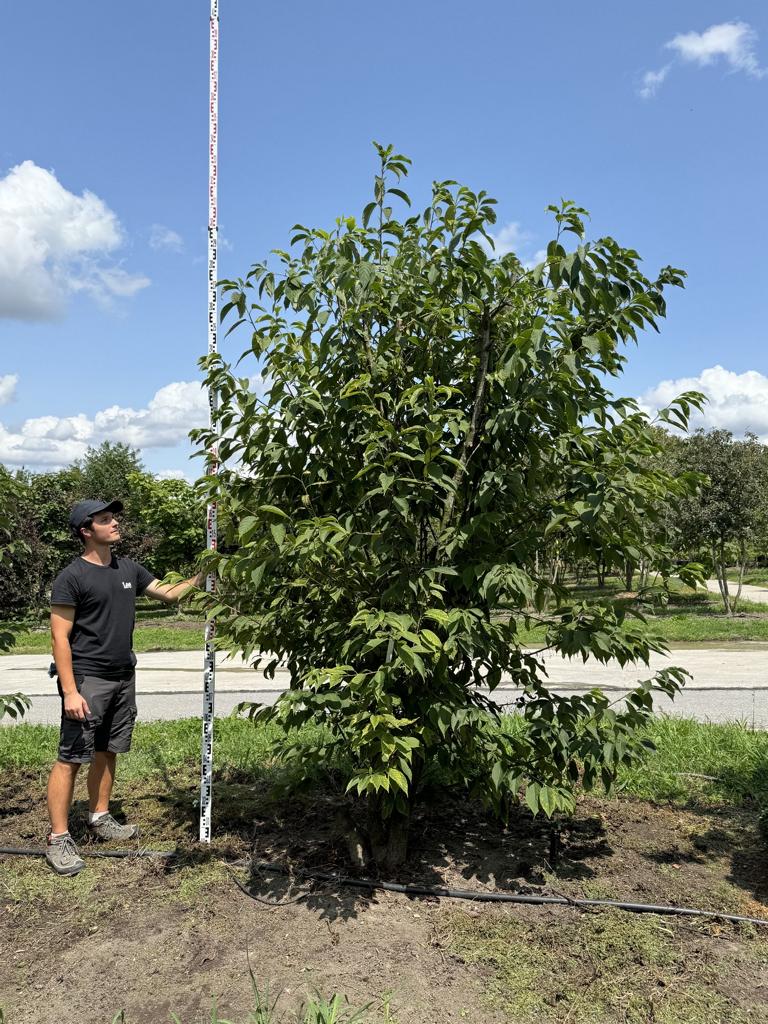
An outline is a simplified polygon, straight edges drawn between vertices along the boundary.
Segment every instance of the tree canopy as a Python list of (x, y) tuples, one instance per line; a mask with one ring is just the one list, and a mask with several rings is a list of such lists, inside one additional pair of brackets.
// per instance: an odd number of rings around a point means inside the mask
[[(433, 767), (469, 787), (500, 812), (521, 792), (532, 811), (570, 808), (575, 782), (609, 784), (620, 764), (638, 752), (637, 730), (651, 710), (653, 689), (675, 692), (684, 673), (670, 668), (641, 683), (619, 710), (598, 692), (563, 699), (548, 690), (540, 654), (521, 645), (517, 632), (535, 622), (547, 625), (547, 649), (585, 658), (643, 662), (663, 648), (625, 602), (582, 603), (534, 570), (536, 551), (557, 537), (574, 552), (592, 553), (598, 544), (609, 566), (651, 557), (665, 580), (672, 572), (671, 553), (638, 526), (659, 514), (659, 497), (689, 494), (693, 481), (664, 472), (653, 459), (659, 445), (648, 419), (632, 400), (614, 397), (606, 382), (623, 370), (623, 346), (665, 316), (665, 289), (682, 285), (683, 273), (670, 267), (647, 279), (637, 253), (609, 238), (585, 241), (584, 211), (568, 200), (550, 208), (557, 229), (541, 265), (528, 269), (512, 254), (493, 256), (494, 199), (451, 181), (436, 182), (426, 210), (398, 221), (389, 203), (411, 204), (400, 185), (410, 161), (379, 145), (373, 198), (359, 218), (341, 217), (331, 231), (296, 225), (290, 248), (251, 268), (245, 278), (223, 282), (222, 320), (247, 329), (250, 341), (240, 360), (256, 358), (268, 385), (262, 397), (217, 353), (200, 361), (221, 402), (218, 425), (194, 432), (202, 451), (216, 445), (225, 466), (203, 484), (231, 517), (230, 548), (206, 555), (220, 580), (218, 596), (200, 598), (216, 618), (220, 646), (263, 658), (267, 675), (285, 658), (292, 689), (261, 715), (280, 723), (288, 737), (280, 752), (311, 770), (319, 762), (343, 762), (348, 790), (366, 797), (372, 812), (371, 840), (381, 861), (401, 858), (410, 805)], [(492, 694), (506, 678), (516, 686), (515, 703), (527, 723), (523, 733), (503, 728)], [(702, 396), (690, 392), (660, 414), (660, 420), (683, 424)], [(298, 730), (309, 720), (324, 726), (309, 746)]]

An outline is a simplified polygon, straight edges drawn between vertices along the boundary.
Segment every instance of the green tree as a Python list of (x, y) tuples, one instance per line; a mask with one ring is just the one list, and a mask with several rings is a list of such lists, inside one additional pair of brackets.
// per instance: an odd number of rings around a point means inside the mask
[[(255, 712), (281, 725), (287, 737), (277, 749), (309, 772), (336, 759), (350, 792), (366, 800), (372, 853), (382, 865), (403, 859), (411, 808), (429, 772), (466, 786), (500, 814), (521, 794), (533, 812), (573, 808), (573, 785), (606, 783), (643, 748), (637, 732), (651, 712), (653, 690), (675, 693), (685, 673), (669, 668), (642, 682), (619, 711), (598, 691), (565, 699), (549, 691), (538, 655), (521, 645), (519, 632), (540, 622), (547, 627), (546, 647), (569, 655), (643, 662), (663, 648), (625, 602), (583, 603), (533, 569), (536, 552), (559, 538), (574, 556), (592, 557), (598, 544), (607, 565), (640, 560), (634, 527), (643, 516), (658, 516), (659, 494), (686, 494), (689, 484), (658, 469), (653, 458), (657, 445), (647, 419), (631, 400), (612, 397), (605, 380), (620, 375), (625, 358), (619, 349), (665, 315), (664, 289), (682, 284), (682, 272), (667, 267), (653, 280), (641, 274), (638, 254), (609, 238), (584, 241), (583, 211), (569, 201), (550, 208), (558, 228), (543, 264), (527, 271), (512, 253), (496, 258), (488, 252), (494, 200), (450, 181), (436, 183), (424, 213), (397, 220), (389, 202), (411, 203), (398, 182), (407, 172), (408, 159), (378, 145), (381, 168), (362, 218), (341, 217), (332, 231), (295, 227), (291, 252), (276, 250), (278, 267), (257, 263), (244, 279), (223, 282), (222, 318), (251, 331), (244, 358), (256, 357), (270, 386), (262, 398), (216, 353), (200, 360), (221, 402), (218, 427), (192, 432), (203, 451), (217, 445), (224, 467), (199, 485), (230, 516), (234, 531), (223, 539), (237, 549), (206, 553), (205, 561), (219, 576), (219, 594), (196, 599), (216, 618), (220, 646), (253, 657), (269, 676), (286, 659), (292, 685), (274, 707)], [(505, 730), (491, 694), (505, 676), (517, 683), (525, 730)], [(689, 393), (660, 416), (683, 423), (700, 396)], [(671, 571), (669, 551), (647, 547), (665, 579)], [(298, 732), (307, 721), (323, 726), (309, 742)], [(565, 249), (565, 232), (575, 235), (576, 247)]]
[(79, 469), (71, 467), (62, 471), (46, 473), (18, 472), (15, 477), (16, 492), (10, 514), (12, 534), (18, 543), (0, 574), (0, 618), (19, 618), (47, 607), (49, 586), (56, 575), (80, 550), (80, 546), (72, 535), (68, 522), (69, 509), (83, 494)]
[[(0, 570), (2, 570), (22, 545), (14, 535), (13, 524), (13, 510), (20, 497), (21, 486), (4, 467), (0, 465)], [(29, 698), (19, 692), (10, 694), (0, 694), (0, 720), (7, 714), (13, 717), (21, 717), (30, 704)], [(13, 631), (0, 625), (0, 653), (10, 651), (16, 639)]]
[(133, 487), (137, 479), (147, 475), (138, 450), (121, 442), (105, 441), (97, 447), (89, 447), (82, 460), (75, 464), (82, 475), (82, 498), (90, 497), (108, 500), (117, 499), (123, 501), (124, 509), (121, 525), (121, 541), (117, 549), (119, 554), (142, 561), (152, 559), (153, 549), (152, 539), (144, 519), (142, 506), (133, 493)]
[(184, 480), (171, 479), (159, 480), (146, 473), (131, 473), (128, 479), (131, 507), (140, 521), (145, 540), (151, 549), (153, 571), (160, 578), (173, 571), (187, 577), (192, 573), (206, 542), (205, 531), (205, 505), (199, 499), (193, 486)]
[(131, 474), (145, 472), (138, 450), (121, 442), (114, 442), (105, 441), (97, 447), (89, 447), (84, 456), (76, 465), (82, 474), (83, 497), (104, 498), (105, 500), (122, 499), (129, 492)]
[(728, 566), (736, 560), (741, 581), (749, 556), (751, 545), (765, 537), (768, 520), (768, 451), (753, 434), (747, 434), (743, 440), (735, 440), (729, 430), (700, 430), (680, 441), (676, 448), (677, 463), (681, 470), (697, 473), (705, 481), (697, 496), (681, 502), (676, 514), (677, 528), (682, 542), (690, 552), (705, 549), (713, 572), (717, 578), (725, 612), (732, 616), (741, 593), (741, 582), (732, 590), (728, 580)]

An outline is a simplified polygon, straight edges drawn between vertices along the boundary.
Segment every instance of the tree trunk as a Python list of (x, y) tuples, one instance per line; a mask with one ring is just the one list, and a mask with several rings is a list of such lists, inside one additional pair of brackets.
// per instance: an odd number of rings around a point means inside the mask
[(746, 568), (747, 557), (746, 550), (746, 543), (742, 538), (739, 543), (739, 569), (738, 588), (733, 603), (735, 609), (741, 596), (743, 585), (743, 579)]
[(724, 548), (724, 544), (721, 540), (719, 550), (715, 543), (712, 544), (712, 553), (713, 565), (724, 606), (725, 613), (730, 617), (733, 613), (730, 597), (725, 563)]
[(635, 567), (631, 562), (627, 561), (625, 564), (625, 589), (628, 593), (632, 590), (633, 578), (634, 580)]
[(394, 812), (387, 817), (383, 817), (381, 800), (371, 797), (368, 802), (368, 835), (372, 857), (379, 869), (383, 871), (393, 870), (401, 866), (406, 861), (410, 819), (410, 810), (405, 814)]
[(606, 576), (606, 567), (601, 555), (597, 560), (596, 565), (597, 584), (600, 589), (605, 588)]
[(639, 587), (642, 591), (647, 586), (648, 580), (649, 569), (647, 561), (643, 558), (640, 562), (639, 571), (640, 574), (639, 579)]
[(550, 581), (552, 585), (556, 585), (559, 581), (561, 566), (561, 561), (559, 557), (555, 557), (552, 561), (550, 567)]

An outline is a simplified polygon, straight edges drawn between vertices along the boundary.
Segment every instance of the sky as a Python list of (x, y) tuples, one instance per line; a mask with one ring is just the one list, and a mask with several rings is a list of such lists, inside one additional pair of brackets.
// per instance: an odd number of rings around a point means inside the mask
[[(768, 6), (761, 0), (612, 3), (534, 5), (502, 0), (390, 0), (385, 6), (350, 0), (285, 4), (220, 0), (219, 276), (242, 276), (274, 247), (286, 247), (294, 222), (330, 227), (338, 215), (358, 214), (370, 197), (375, 164), (372, 140), (391, 143), (415, 162), (406, 189), (423, 206), (433, 180), (453, 178), (498, 198), (497, 252), (511, 248), (529, 262), (551, 237), (546, 205), (566, 196), (590, 210), (589, 236), (609, 234), (640, 252), (648, 275), (667, 263), (687, 270), (687, 287), (672, 294), (661, 335), (643, 335), (615, 389), (653, 410), (684, 389), (704, 389), (711, 401), (697, 425), (755, 432), (768, 443), (768, 373), (765, 301), (768, 156)], [(38, 2), (10, 7), (4, 17), (4, 129), (0, 138), (0, 463), (40, 471), (67, 465), (106, 439), (134, 445), (151, 473), (194, 479), (203, 470), (186, 435), (209, 415), (196, 361), (207, 350), (208, 0), (135, 0), (130, 4)], [(219, 344), (225, 358), (237, 357), (249, 341), (237, 333)]]

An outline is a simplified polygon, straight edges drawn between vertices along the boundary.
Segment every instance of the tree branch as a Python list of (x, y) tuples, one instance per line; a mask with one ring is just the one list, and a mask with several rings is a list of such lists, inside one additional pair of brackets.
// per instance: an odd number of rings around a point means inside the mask
[(452, 516), (455, 502), (455, 495), (467, 466), (470, 450), (474, 444), (484, 407), (489, 363), (492, 346), (491, 335), (491, 327), (492, 321), (490, 315), (486, 312), (483, 317), (482, 330), (479, 342), (479, 361), (475, 381), (473, 411), (469, 428), (465, 436), (460, 458), (453, 477), (453, 488), (447, 498), (440, 526), (440, 534), (442, 535)]

